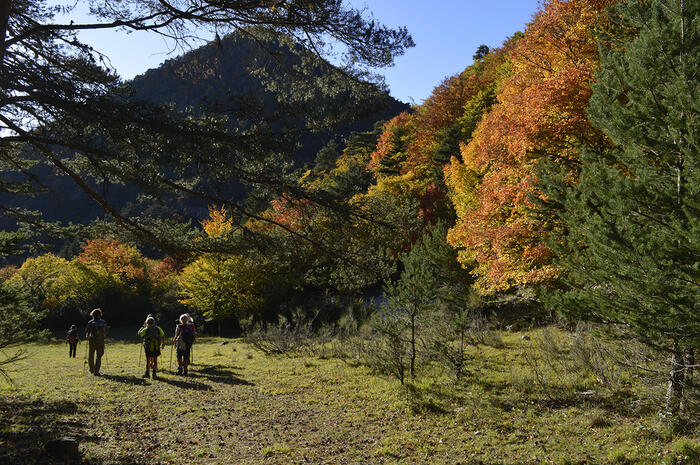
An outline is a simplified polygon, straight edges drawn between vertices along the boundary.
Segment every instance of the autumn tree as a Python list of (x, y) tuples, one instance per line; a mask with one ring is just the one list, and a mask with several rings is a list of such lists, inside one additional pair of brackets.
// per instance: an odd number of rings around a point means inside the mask
[(69, 269), (69, 261), (51, 254), (47, 254), (32, 258), (27, 258), (7, 282), (7, 285), (21, 289), (27, 296), (33, 310), (38, 314), (49, 308), (54, 307), (59, 304), (59, 290), (61, 279)]
[[(233, 317), (239, 321), (261, 305), (263, 301), (262, 292), (265, 280), (264, 264), (257, 255), (234, 254), (223, 252), (209, 252), (199, 256), (182, 270), (178, 276), (179, 292), (179, 302), (200, 312), (206, 321), (215, 321), (220, 335), (223, 321)], [(202, 221), (202, 226), (208, 236), (214, 239), (224, 239), (233, 232), (233, 221), (229, 211), (224, 207), (210, 206), (209, 217)]]
[(596, 41), (592, 35), (593, 27), (603, 21), (605, 8), (613, 2), (609, 0), (552, 0), (545, 2), (509, 55), (508, 75), (499, 85), (495, 104), (478, 123), (469, 142), (462, 145), (460, 159), (456, 158), (446, 170), (447, 183), (451, 189), (458, 221), (449, 234), (449, 241), (462, 249), (460, 260), (467, 266), (476, 265), (477, 286), (482, 293), (489, 294), (518, 286), (550, 282), (558, 276), (558, 270), (552, 263), (552, 252), (545, 244), (545, 238), (556, 225), (554, 212), (533, 213), (537, 205), (531, 199), (539, 195), (536, 186), (536, 168), (541, 160), (549, 160), (561, 167), (573, 178), (577, 177), (580, 165), (578, 146), (583, 143), (599, 147), (605, 147), (608, 141), (589, 121), (585, 111), (591, 93), (590, 82), (599, 59)]
[(65, 306), (77, 308), (84, 316), (95, 306), (102, 307), (105, 315), (109, 317), (112, 324), (117, 325), (137, 321), (144, 315), (154, 310), (151, 302), (152, 282), (149, 275), (146, 260), (135, 246), (114, 240), (100, 239), (93, 239), (82, 245), (82, 252), (70, 262), (68, 269), (60, 276), (57, 285), (60, 303)]
[(445, 79), (432, 93), (429, 98), (412, 113), (404, 113), (386, 123), (368, 167), (377, 179), (367, 192), (366, 198), (386, 198), (390, 196), (400, 201), (405, 205), (417, 204), (420, 229), (405, 231), (408, 238), (405, 250), (421, 235), (422, 231), (441, 219), (451, 224), (454, 220), (454, 212), (449, 191), (444, 180), (444, 167), (451, 159), (459, 154), (460, 146), (469, 141), (476, 125), (483, 115), (496, 101), (495, 92), (496, 83), (501, 79), (508, 55), (516, 42), (517, 38), (508, 40), (501, 48), (494, 50), (476, 63), (466, 68), (463, 72)]
[(260, 287), (262, 277), (255, 272), (260, 269), (245, 257), (239, 256), (219, 256), (212, 254), (207, 254), (184, 268), (179, 276), (179, 301), (183, 304), (199, 311), (207, 321), (215, 321), (220, 335), (222, 328), (221, 324), (224, 320), (234, 317), (239, 320), (248, 316), (249, 312), (257, 308), (262, 302), (262, 296), (257, 292)]

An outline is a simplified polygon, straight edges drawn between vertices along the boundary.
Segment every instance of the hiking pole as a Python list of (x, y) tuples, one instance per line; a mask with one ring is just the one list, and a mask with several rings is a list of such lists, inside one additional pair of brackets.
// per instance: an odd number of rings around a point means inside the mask
[(140, 348), (139, 355), (138, 367), (142, 366), (141, 365), (141, 355), (143, 351), (143, 344), (141, 344), (139, 343)]
[(172, 361), (173, 349), (174, 345), (175, 344), (171, 343), (170, 359), (169, 366), (169, 371), (173, 372), (172, 371)]
[(86, 340), (85, 349), (85, 354), (83, 368), (83, 375), (86, 367), (88, 363), (88, 345), (89, 345)]

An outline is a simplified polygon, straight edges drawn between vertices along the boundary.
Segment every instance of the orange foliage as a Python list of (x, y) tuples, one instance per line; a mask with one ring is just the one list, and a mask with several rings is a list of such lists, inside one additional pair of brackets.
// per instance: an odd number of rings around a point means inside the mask
[(300, 232), (313, 221), (314, 213), (314, 205), (306, 200), (289, 200), (283, 196), (277, 199), (272, 200), (270, 208), (260, 215), (262, 219), (249, 220), (246, 224), (247, 228), (257, 233), (269, 233), (275, 231), (281, 226), (291, 231)]
[(455, 159), (445, 170), (448, 185), (453, 189), (458, 221), (447, 237), (453, 245), (467, 248), (460, 258), (465, 262), (476, 262), (477, 284), (485, 293), (505, 289), (513, 285), (538, 283), (556, 277), (557, 271), (551, 264), (551, 252), (542, 244), (549, 226), (548, 221), (534, 218), (527, 211), (533, 206), (528, 196), (537, 194), (534, 169), (541, 160), (547, 158), (567, 168), (571, 176), (577, 176), (579, 163), (577, 148), (582, 142), (605, 145), (605, 138), (589, 124), (585, 111), (591, 93), (590, 82), (599, 57), (591, 29), (603, 16), (604, 9), (614, 0), (549, 0), (537, 14), (510, 56), (512, 75), (503, 82), (497, 95), (498, 103), (484, 117), (476, 128), (473, 139), (461, 149), (462, 163)]
[(463, 72), (454, 76), (447, 78), (438, 86), (434, 89), (431, 95), (417, 110), (414, 116), (415, 135), (408, 149), (408, 158), (404, 171), (423, 163), (429, 162), (431, 154), (436, 148), (444, 131), (455, 123), (463, 115), (466, 105), (481, 92), (502, 78), (503, 68), (508, 56), (517, 40), (507, 40), (502, 48), (494, 49), (480, 61), (469, 67)]
[(408, 145), (408, 137), (410, 137), (411, 131), (410, 124), (413, 116), (406, 112), (402, 112), (384, 124), (383, 131), (379, 138), (376, 149), (370, 156), (370, 160), (367, 167), (371, 171), (379, 171), (383, 161), (385, 164), (388, 157), (399, 158), (395, 161), (400, 163), (405, 156)]
[(145, 265), (142, 256), (136, 247), (123, 244), (115, 240), (94, 239), (89, 241), (83, 246), (83, 250), (77, 259), (85, 265), (99, 267), (110, 274), (117, 275), (131, 282), (146, 280), (147, 275)]

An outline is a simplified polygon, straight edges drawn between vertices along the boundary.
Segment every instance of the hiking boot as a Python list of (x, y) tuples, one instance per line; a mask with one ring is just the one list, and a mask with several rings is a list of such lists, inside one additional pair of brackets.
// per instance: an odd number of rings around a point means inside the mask
[(183, 369), (180, 365), (177, 370), (177, 374), (180, 375), (184, 374), (183, 373)]
[(93, 375), (98, 377), (102, 375), (101, 374), (100, 372), (94, 372)]
[(187, 369), (183, 369), (183, 376), (188, 376), (188, 371)]
[(158, 379), (158, 378), (155, 372), (153, 372), (152, 377), (152, 379)]
[(146, 371), (142, 376), (142, 378), (149, 378), (150, 376), (150, 375), (149, 371)]

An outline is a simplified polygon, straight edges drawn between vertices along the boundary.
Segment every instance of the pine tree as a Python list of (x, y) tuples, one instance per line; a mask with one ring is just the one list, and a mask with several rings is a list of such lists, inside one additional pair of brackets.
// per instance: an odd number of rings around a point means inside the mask
[(24, 358), (27, 354), (22, 345), (43, 333), (37, 328), (43, 313), (34, 311), (30, 306), (28, 296), (17, 287), (9, 286), (5, 283), (0, 283), (0, 376), (10, 379), (5, 369), (9, 365)]
[(553, 303), (570, 313), (586, 319), (621, 323), (633, 331), (646, 343), (668, 351), (672, 355), (666, 409), (673, 418), (683, 411), (684, 386), (691, 378), (693, 353), (700, 345), (700, 159), (700, 85), (697, 74), (700, 69), (700, 3), (683, 0), (622, 1), (610, 15), (612, 26), (600, 37), (602, 67), (598, 74), (588, 110), (590, 120), (610, 138), (616, 147), (605, 151), (588, 148), (581, 153), (582, 171), (577, 184), (562, 188), (564, 176), (559, 176), (559, 182), (542, 182), (551, 201), (562, 203), (566, 238), (557, 238), (560, 263), (567, 273), (564, 279), (569, 288), (553, 297)]
[(388, 282), (384, 289), (384, 293), (388, 300), (383, 310), (375, 321), (375, 328), (388, 337), (389, 345), (395, 348), (393, 353), (395, 358), (400, 359), (402, 353), (407, 353), (410, 378), (415, 378), (416, 364), (423, 323), (428, 312), (433, 308), (437, 297), (439, 281), (434, 264), (426, 258), (426, 247), (422, 240), (415, 244), (409, 253), (402, 255), (401, 260), (404, 269), (396, 282)]

